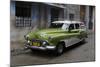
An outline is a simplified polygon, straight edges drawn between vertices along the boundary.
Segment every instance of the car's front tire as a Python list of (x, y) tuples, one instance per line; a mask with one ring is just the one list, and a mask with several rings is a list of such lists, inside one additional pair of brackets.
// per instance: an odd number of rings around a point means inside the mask
[(58, 56), (62, 54), (63, 54), (64, 50), (64, 46), (63, 43), (59, 43), (56, 47), (55, 51), (55, 55)]

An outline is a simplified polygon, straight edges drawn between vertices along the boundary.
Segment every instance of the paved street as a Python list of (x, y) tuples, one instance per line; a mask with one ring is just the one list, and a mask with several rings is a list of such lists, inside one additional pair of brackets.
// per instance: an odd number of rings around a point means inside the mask
[(89, 35), (89, 38), (88, 38), (86, 43), (82, 44), (83, 43), (74, 44), (77, 46), (74, 46), (70, 47), (65, 50), (64, 54), (63, 54), (60, 56), (57, 57), (53, 56), (50, 52), (48, 55), (48, 52), (38, 51), (33, 52), (29, 50), (24, 50), (20, 48), (18, 49), (15, 50), (17, 51), (12, 51), (11, 56), (11, 63), (12, 67), (14, 65), (31, 65), (42, 64), (46, 64), (51, 63), (49, 64), (54, 63), (64, 63), (77, 62), (92, 61), (96, 60), (95, 59), (95, 49), (94, 38), (94, 34)]

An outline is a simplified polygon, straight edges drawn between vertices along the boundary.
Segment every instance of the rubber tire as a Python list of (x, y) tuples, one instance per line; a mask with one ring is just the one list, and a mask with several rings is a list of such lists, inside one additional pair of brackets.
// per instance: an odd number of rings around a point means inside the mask
[(64, 51), (64, 45), (61, 43), (59, 43), (56, 47), (55, 51), (55, 55), (58, 56), (62, 55)]
[(86, 43), (86, 38), (85, 38), (80, 42), (82, 43)]

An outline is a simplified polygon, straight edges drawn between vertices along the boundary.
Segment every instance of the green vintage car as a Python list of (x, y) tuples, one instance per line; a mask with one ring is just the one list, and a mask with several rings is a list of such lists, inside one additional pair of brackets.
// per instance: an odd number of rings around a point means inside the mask
[[(77, 21), (56, 21), (52, 22), (52, 27), (53, 27), (55, 28), (50, 28), (46, 29), (38, 30), (32, 32), (32, 31), (25, 36), (26, 44), (25, 42), (25, 47), (31, 49), (33, 52), (34, 48), (36, 50), (51, 50), (57, 55), (61, 55), (63, 52), (66, 46), (67, 47), (68, 47), (72, 45), (81, 41), (85, 41), (86, 37), (87, 39), (87, 34), (85, 25), (81, 22)], [(60, 27), (61, 28), (56, 28), (56, 27)]]

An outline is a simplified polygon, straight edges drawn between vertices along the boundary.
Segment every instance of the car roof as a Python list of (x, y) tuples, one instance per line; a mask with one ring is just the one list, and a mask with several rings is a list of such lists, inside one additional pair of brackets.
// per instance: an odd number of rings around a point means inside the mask
[(51, 23), (65, 23), (69, 24), (74, 23), (83, 23), (79, 21), (70, 21), (66, 20), (64, 21), (55, 21)]

